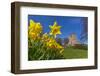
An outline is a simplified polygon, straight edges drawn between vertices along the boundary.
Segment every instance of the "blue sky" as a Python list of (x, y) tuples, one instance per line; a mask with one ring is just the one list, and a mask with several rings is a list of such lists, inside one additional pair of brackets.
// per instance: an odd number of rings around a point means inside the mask
[(83, 22), (88, 19), (85, 19), (88, 17), (81, 17), (67, 16), (53, 16), (39, 15), (28, 15), (28, 23), (30, 19), (34, 20), (36, 22), (40, 22), (42, 24), (43, 28), (43, 32), (49, 32), (50, 30), (49, 25), (53, 25), (55, 21), (59, 24), (57, 25), (63, 26), (61, 28), (61, 32), (62, 34), (61, 35), (57, 35), (57, 37), (64, 38), (68, 37), (69, 36), (73, 33), (75, 33), (77, 36), (79, 41), (80, 39), (80, 34), (82, 33), (83, 29), (83, 28), (86, 23)]

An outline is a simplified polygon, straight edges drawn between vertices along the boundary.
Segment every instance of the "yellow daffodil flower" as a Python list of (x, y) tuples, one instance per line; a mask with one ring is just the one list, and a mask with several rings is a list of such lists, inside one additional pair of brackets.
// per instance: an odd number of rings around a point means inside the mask
[(42, 31), (42, 26), (38, 21), (37, 23), (32, 20), (30, 20), (30, 23), (28, 31), (30, 33), (28, 33), (30, 38), (35, 39), (38, 37), (39, 37), (39, 36)]
[(29, 32), (29, 38), (30, 38), (34, 40), (38, 37), (38, 34), (37, 34), (33, 32)]
[(47, 42), (49, 38), (48, 34), (46, 32), (44, 35), (43, 33), (42, 40), (43, 41)]
[(55, 48), (55, 43), (56, 43), (55, 39), (51, 38), (49, 38), (47, 42), (47, 47), (54, 48)]
[(33, 31), (40, 34), (42, 31), (42, 27), (40, 23), (36, 23), (35, 30)]
[(50, 38), (47, 43), (47, 46), (51, 48), (63, 49), (63, 47), (61, 45), (57, 43), (55, 39), (51, 38)]
[(50, 33), (50, 35), (54, 35), (56, 37), (57, 34), (61, 34), (60, 30), (61, 26), (59, 26), (58, 27), (57, 22), (54, 22), (53, 26), (49, 26), (51, 30)]
[(29, 25), (30, 23), (29, 28), (29, 30), (34, 29), (35, 29), (35, 27), (36, 23), (32, 20), (31, 19)]
[(29, 32), (30, 31), (31, 31), (35, 33), (41, 33), (42, 31), (42, 26), (38, 21), (37, 23), (32, 20), (30, 20)]

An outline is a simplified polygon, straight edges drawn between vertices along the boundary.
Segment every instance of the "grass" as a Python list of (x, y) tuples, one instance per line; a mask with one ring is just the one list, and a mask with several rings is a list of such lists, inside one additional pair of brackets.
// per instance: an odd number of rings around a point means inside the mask
[(71, 47), (67, 47), (67, 49), (66, 47), (63, 54), (65, 59), (70, 59), (83, 58), (87, 58), (88, 56), (88, 51), (86, 50), (80, 49), (76, 49)]

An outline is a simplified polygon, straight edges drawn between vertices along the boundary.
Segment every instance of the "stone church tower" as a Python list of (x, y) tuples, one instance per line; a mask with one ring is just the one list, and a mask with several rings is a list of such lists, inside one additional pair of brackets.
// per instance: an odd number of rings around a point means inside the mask
[(72, 34), (68, 37), (69, 43), (68, 41), (68, 45), (74, 46), (76, 44), (80, 44), (78, 40), (77, 41), (77, 37), (76, 34)]

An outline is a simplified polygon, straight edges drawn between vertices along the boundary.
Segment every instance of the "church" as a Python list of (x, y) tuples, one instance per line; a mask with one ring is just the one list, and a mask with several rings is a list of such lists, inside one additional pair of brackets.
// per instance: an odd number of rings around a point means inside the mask
[(68, 44), (66, 45), (71, 46), (75, 46), (75, 44), (80, 44), (80, 43), (77, 38), (76, 34), (71, 34), (68, 38)]

